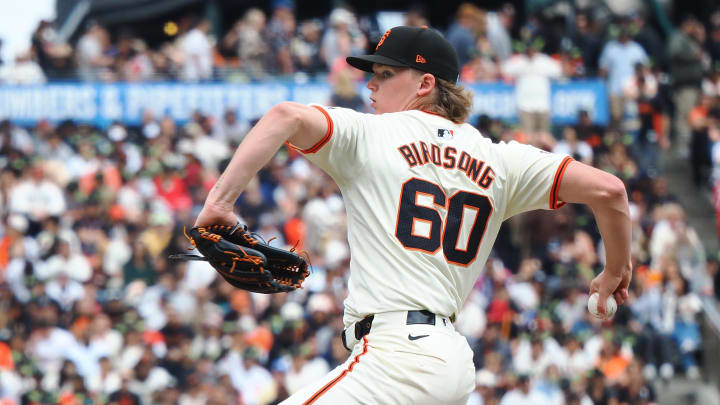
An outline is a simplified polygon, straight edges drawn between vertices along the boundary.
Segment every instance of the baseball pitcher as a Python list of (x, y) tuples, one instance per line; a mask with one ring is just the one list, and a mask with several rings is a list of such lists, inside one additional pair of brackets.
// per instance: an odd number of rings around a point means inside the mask
[(367, 85), (375, 114), (365, 114), (347, 109), (284, 102), (273, 107), (253, 128), (210, 193), (194, 226), (234, 226), (237, 221), (231, 207), (247, 184), (284, 143), (297, 149), (336, 180), (344, 198), (348, 220), (348, 238), (351, 251), (349, 294), (345, 301), (343, 343), (350, 352), (348, 359), (321, 380), (295, 393), (283, 404), (465, 404), (474, 386), (473, 356), (466, 339), (452, 328), (455, 317), (484, 267), (502, 222), (514, 215), (534, 209), (555, 209), (567, 203), (585, 203), (593, 209), (607, 252), (607, 267), (592, 282), (590, 292), (600, 292), (600, 314), (610, 294), (622, 305), (631, 277), (630, 241), (631, 231), (625, 187), (617, 177), (565, 157), (514, 142), (494, 144), (465, 122), (470, 112), (472, 95), (456, 83), (459, 71), (455, 50), (440, 34), (429, 28), (395, 27), (386, 32), (372, 55), (346, 58), (351, 66), (373, 74)]

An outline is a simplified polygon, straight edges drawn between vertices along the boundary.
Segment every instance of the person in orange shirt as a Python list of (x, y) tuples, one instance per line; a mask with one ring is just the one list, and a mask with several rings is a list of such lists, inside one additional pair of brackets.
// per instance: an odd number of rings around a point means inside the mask
[(0, 281), (4, 280), (4, 271), (7, 267), (11, 259), (19, 255), (24, 255), (23, 235), (26, 232), (30, 222), (22, 215), (15, 214), (8, 217), (6, 231), (5, 235), (0, 240)]
[(4, 343), (5, 342), (0, 342), (0, 370), (14, 370), (15, 366), (11, 350), (8, 344)]
[(602, 350), (601, 351), (598, 363), (598, 367), (603, 373), (608, 380), (612, 383), (617, 382), (622, 379), (631, 360), (627, 358), (621, 353), (622, 342), (615, 336), (612, 340), (606, 341)]

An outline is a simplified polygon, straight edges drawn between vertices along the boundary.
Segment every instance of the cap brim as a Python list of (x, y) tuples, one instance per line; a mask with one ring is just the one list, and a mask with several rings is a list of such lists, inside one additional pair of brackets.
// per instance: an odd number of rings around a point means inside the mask
[(374, 63), (385, 65), (400, 67), (405, 67), (409, 66), (406, 64), (387, 57), (379, 55), (364, 55), (362, 56), (351, 56), (346, 58), (347, 63), (352, 66), (358, 69), (368, 72), (373, 72), (372, 68)]

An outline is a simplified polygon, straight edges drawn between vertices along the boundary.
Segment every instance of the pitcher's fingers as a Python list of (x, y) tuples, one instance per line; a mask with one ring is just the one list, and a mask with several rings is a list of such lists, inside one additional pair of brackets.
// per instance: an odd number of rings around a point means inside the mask
[(604, 319), (606, 316), (606, 302), (609, 295), (603, 291), (599, 291), (599, 297), (597, 306), (598, 312)]
[(616, 301), (618, 306), (623, 304), (625, 300), (620, 290), (614, 292), (613, 295)]

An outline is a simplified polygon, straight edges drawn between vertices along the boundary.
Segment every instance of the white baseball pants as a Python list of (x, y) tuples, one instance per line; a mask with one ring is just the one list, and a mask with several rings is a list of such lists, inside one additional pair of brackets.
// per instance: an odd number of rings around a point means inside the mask
[(455, 331), (448, 318), (436, 315), (435, 325), (418, 324), (406, 325), (407, 311), (375, 314), (370, 332), (355, 344), (347, 361), (333, 370), (322, 379), (300, 390), (282, 403), (282, 405), (350, 405), (354, 404), (421, 405), (453, 404), (465, 405), (470, 394), (475, 388), (475, 371), (472, 359), (473, 355), (465, 337)]

